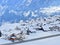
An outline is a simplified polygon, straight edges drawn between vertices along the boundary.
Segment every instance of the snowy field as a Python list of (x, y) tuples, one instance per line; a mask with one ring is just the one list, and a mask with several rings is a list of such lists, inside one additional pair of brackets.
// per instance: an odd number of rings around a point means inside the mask
[(13, 44), (16, 45), (60, 45), (60, 35), (59, 37), (55, 37), (46, 39), (40, 40), (29, 42), (18, 44)]

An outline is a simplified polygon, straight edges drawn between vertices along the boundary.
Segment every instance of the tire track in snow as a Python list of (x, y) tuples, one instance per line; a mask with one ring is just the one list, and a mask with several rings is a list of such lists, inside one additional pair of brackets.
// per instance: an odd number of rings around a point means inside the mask
[(12, 45), (16, 44), (21, 43), (29, 42), (39, 40), (50, 38), (60, 36), (60, 34), (54, 34), (56, 35), (52, 35), (41, 37), (33, 39), (21, 41), (22, 42), (16, 42), (12, 43), (0, 44), (1, 45)]

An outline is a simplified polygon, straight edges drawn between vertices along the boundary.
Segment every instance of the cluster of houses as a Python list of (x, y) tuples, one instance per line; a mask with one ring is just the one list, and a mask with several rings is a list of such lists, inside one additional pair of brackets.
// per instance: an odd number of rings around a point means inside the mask
[[(8, 37), (9, 36), (13, 34), (13, 33), (18, 34), (22, 34), (23, 33), (27, 35), (30, 35), (30, 33), (34, 33), (39, 30), (44, 32), (48, 32), (48, 30), (52, 31), (56, 31), (56, 30), (60, 31), (60, 26), (58, 26), (60, 23), (60, 17), (58, 16), (53, 16), (55, 17), (44, 18), (40, 18), (28, 20), (25, 22), (22, 20), (18, 23), (12, 23), (14, 24), (8, 23), (6, 23), (1, 26), (0, 27), (1, 31), (0, 29), (0, 37), (3, 35), (1, 34), (5, 35), (5, 39), (7, 34)], [(55, 18), (55, 19), (54, 20), (54, 18)], [(9, 33), (7, 33), (7, 32), (8, 32)]]

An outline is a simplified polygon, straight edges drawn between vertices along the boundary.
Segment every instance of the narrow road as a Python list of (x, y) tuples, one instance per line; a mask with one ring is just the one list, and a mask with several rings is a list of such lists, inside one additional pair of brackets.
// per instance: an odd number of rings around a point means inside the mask
[(26, 40), (19, 42), (10, 43), (4, 44), (0, 44), (1, 45), (11, 45), (21, 43), (29, 42), (39, 40), (50, 38), (60, 36), (60, 34), (57, 34), (53, 35), (42, 37), (37, 38), (28, 40)]

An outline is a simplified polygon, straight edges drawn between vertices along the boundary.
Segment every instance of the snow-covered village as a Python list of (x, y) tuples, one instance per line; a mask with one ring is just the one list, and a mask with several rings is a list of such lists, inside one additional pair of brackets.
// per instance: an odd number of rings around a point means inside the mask
[(60, 0), (0, 0), (0, 45), (60, 45)]

